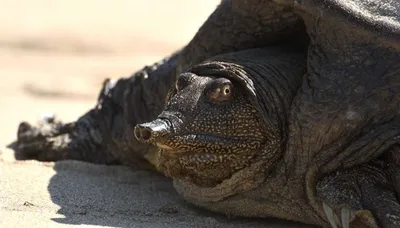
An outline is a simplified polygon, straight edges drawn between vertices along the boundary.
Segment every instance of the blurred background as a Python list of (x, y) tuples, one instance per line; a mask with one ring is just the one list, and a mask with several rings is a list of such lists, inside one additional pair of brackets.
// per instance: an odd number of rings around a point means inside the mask
[(18, 123), (24, 120), (35, 123), (42, 113), (54, 113), (66, 122), (74, 120), (94, 106), (102, 81), (106, 78), (117, 78), (127, 76), (147, 64), (151, 64), (186, 44), (219, 3), (220, 0), (55, 0), (0, 0), (0, 136), (0, 146), (8, 144), (15, 139)]

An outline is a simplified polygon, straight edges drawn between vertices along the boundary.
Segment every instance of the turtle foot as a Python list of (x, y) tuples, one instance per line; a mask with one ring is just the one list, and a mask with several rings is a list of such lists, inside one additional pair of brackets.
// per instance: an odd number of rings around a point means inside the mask
[(323, 203), (323, 208), (326, 218), (329, 222), (332, 228), (356, 228), (360, 227), (371, 228), (379, 228), (372, 214), (369, 210), (354, 210), (349, 207), (343, 205), (336, 207), (332, 207), (325, 203)]
[(54, 114), (46, 114), (39, 120), (37, 125), (34, 126), (27, 122), (21, 122), (17, 131), (17, 140), (8, 146), (10, 148), (14, 150), (14, 155), (17, 160), (23, 160), (34, 159), (42, 161), (53, 161), (62, 159), (63, 154), (62, 152), (67, 146), (69, 139), (68, 133), (72, 132), (74, 128), (74, 123), (64, 124), (59, 120), (58, 120)]

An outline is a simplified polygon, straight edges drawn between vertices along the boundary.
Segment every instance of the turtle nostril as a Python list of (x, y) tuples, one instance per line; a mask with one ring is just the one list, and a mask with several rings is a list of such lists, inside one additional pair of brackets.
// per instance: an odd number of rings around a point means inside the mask
[(142, 140), (146, 141), (150, 139), (152, 134), (152, 131), (150, 129), (146, 128), (142, 128), (141, 131), (141, 136)]
[(147, 141), (151, 138), (152, 134), (152, 130), (146, 127), (145, 127), (138, 125), (137, 125), (134, 130), (134, 134), (137, 139), (141, 141)]
[(149, 143), (149, 141), (160, 140), (163, 136), (169, 132), (169, 128), (167, 124), (164, 120), (158, 119), (155, 120), (151, 122), (145, 123), (144, 123), (136, 125), (133, 132), (136, 138), (140, 141)]

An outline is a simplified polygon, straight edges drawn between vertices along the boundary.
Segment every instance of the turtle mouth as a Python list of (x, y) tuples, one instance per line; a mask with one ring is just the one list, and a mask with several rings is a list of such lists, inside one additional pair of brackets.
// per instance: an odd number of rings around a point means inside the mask
[(198, 156), (200, 160), (215, 159), (214, 152), (218, 151), (218, 154), (223, 153), (229, 153), (234, 147), (236, 150), (252, 148), (256, 149), (260, 147), (262, 143), (258, 142), (253, 139), (249, 137), (238, 137), (222, 136), (213, 134), (195, 133), (188, 133), (190, 134), (173, 135), (154, 142), (155, 145), (160, 149), (162, 154), (171, 157), (176, 157), (185, 156), (191, 154)]
[(160, 149), (160, 152), (161, 156), (167, 159), (177, 159), (182, 158), (193, 159), (197, 161), (204, 162), (215, 162), (218, 160), (218, 156), (213, 154), (209, 152), (201, 151), (190, 150), (180, 151), (172, 150)]

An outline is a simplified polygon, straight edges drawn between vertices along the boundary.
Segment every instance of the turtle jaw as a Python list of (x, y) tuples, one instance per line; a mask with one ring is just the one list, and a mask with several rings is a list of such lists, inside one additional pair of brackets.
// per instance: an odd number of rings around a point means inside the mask
[(152, 143), (158, 147), (162, 151), (165, 156), (173, 158), (176, 157), (189, 156), (203, 154), (207, 154), (212, 155), (214, 161), (217, 162), (217, 158), (221, 160), (230, 156), (228, 155), (234, 155), (235, 151), (240, 152), (238, 151), (249, 149), (256, 151), (261, 147), (262, 141), (256, 141), (249, 137), (245, 138), (241, 137), (219, 136), (221, 135), (198, 133), (186, 133), (181, 135), (172, 134), (170, 135), (164, 135), (162, 138), (154, 139)]
[(178, 180), (184, 180), (199, 186), (214, 186), (229, 178), (238, 171), (251, 165), (254, 161), (262, 147), (263, 141), (256, 141), (250, 138), (241, 138), (200, 133), (186, 133), (181, 135), (171, 134), (152, 139), (152, 144), (156, 145), (159, 149), (158, 156), (158, 165), (165, 175)]

